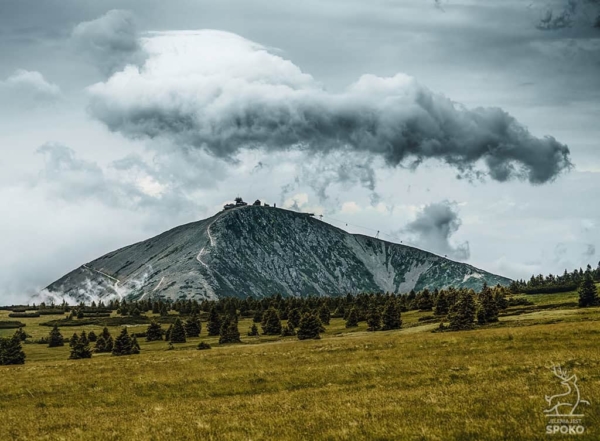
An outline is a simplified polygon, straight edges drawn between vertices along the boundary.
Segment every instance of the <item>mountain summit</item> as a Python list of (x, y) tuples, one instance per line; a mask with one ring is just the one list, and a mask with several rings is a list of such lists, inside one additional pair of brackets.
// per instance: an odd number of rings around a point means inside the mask
[(220, 212), (210, 218), (177, 227), (152, 238), (111, 252), (74, 270), (48, 286), (47, 293), (59, 297), (66, 295), (79, 301), (117, 296), (135, 299), (151, 297), (179, 298), (184, 297), (213, 299), (225, 296), (251, 296), (258, 297), (280, 293), (285, 296), (326, 295), (335, 296), (366, 291), (407, 292), (411, 290), (431, 289), (452, 286), (479, 289), (482, 285), (509, 284), (509, 279), (414, 248), (344, 231), (303, 213), (262, 206), (242, 206)]

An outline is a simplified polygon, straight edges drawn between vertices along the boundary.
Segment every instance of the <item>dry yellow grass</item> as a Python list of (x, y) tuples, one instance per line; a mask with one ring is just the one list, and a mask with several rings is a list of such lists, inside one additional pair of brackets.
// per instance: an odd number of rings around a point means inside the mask
[[(592, 402), (590, 406), (583, 406), (585, 433), (577, 439), (600, 440), (600, 355), (598, 348), (600, 336), (600, 310), (594, 307), (581, 314), (571, 309), (572, 322), (535, 324), (544, 317), (533, 318), (525, 325), (507, 317), (501, 326), (466, 332), (437, 334), (428, 332), (432, 325), (416, 326), (399, 331), (368, 333), (362, 327), (347, 335), (341, 320), (333, 320), (323, 340), (300, 342), (292, 338), (268, 342), (263, 338), (244, 337), (246, 344), (218, 347), (205, 351), (193, 350), (200, 339), (214, 343), (214, 339), (197, 338), (168, 352), (164, 342), (142, 343), (142, 354), (123, 358), (97, 354), (90, 360), (68, 361), (68, 348), (49, 349), (39, 345), (26, 345), (27, 365), (0, 367), (0, 440), (180, 440), (347, 440), (366, 439), (455, 440), (547, 439), (544, 395), (561, 392), (560, 384), (546, 367), (551, 362), (560, 363), (578, 375), (583, 396)], [(416, 324), (417, 313), (405, 314), (405, 322)], [(239, 325), (243, 335), (251, 322), (245, 320)]]

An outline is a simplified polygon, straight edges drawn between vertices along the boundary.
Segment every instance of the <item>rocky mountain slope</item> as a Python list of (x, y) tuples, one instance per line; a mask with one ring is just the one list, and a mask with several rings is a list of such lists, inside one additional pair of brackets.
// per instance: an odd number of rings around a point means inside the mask
[(211, 298), (226, 296), (301, 295), (344, 295), (349, 292), (374, 291), (406, 292), (426, 288), (459, 287), (480, 288), (484, 281), (491, 285), (510, 283), (509, 279), (414, 248), (360, 235), (351, 234), (304, 214), (271, 207), (249, 206), (221, 212), (210, 218), (180, 226), (152, 238), (109, 253), (72, 271), (47, 287), (46, 292), (58, 297), (66, 295), (78, 300), (88, 300), (115, 296), (132, 298), (163, 297), (175, 299), (180, 297)]

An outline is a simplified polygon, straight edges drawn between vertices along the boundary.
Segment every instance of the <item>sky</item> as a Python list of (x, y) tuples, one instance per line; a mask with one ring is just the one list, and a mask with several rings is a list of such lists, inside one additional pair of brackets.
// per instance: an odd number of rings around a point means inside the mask
[(259, 199), (281, 207), (323, 215), (323, 220), (351, 232), (416, 246), (514, 279), (596, 265), (600, 259), (600, 1), (425, 0), (321, 1), (176, 0), (172, 1), (0, 0), (0, 250), (0, 303), (21, 303), (64, 274), (110, 251), (153, 236), (178, 225), (211, 216), (238, 195), (250, 202)]

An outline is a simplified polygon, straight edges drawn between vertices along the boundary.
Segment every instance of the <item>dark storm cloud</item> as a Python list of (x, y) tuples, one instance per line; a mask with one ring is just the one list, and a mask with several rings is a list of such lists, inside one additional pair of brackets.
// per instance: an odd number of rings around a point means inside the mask
[(415, 236), (414, 244), (427, 250), (459, 260), (467, 260), (470, 256), (470, 251), (468, 242), (455, 246), (451, 245), (450, 240), (451, 236), (460, 228), (462, 222), (457, 213), (455, 204), (448, 201), (444, 201), (437, 203), (433, 203), (425, 206), (417, 215), (416, 219), (405, 227), (404, 231)]
[(129, 11), (117, 10), (111, 10), (95, 20), (80, 23), (73, 29), (71, 37), (81, 54), (88, 56), (104, 73), (110, 73), (131, 63), (138, 64), (144, 61), (144, 55), (139, 44), (138, 33), (133, 15)]
[(133, 138), (165, 138), (178, 145), (203, 149), (218, 157), (231, 158), (243, 149), (260, 149), (268, 151), (295, 149), (318, 154), (348, 150), (381, 157), (391, 166), (405, 165), (408, 160), (415, 168), (425, 159), (438, 159), (466, 174), (473, 172), (481, 161), (492, 180), (503, 181), (517, 177), (537, 184), (549, 181), (571, 167), (569, 148), (550, 136), (538, 139), (508, 113), (498, 108), (482, 108), (468, 109), (422, 86), (412, 78), (402, 74), (385, 78), (366, 74), (340, 94), (329, 93), (292, 63), (268, 52), (263, 47), (233, 34), (213, 31), (162, 33), (146, 40), (145, 46), (150, 58), (142, 70), (131, 67), (113, 75), (106, 83), (98, 83), (90, 88), (92, 114), (111, 129)]

